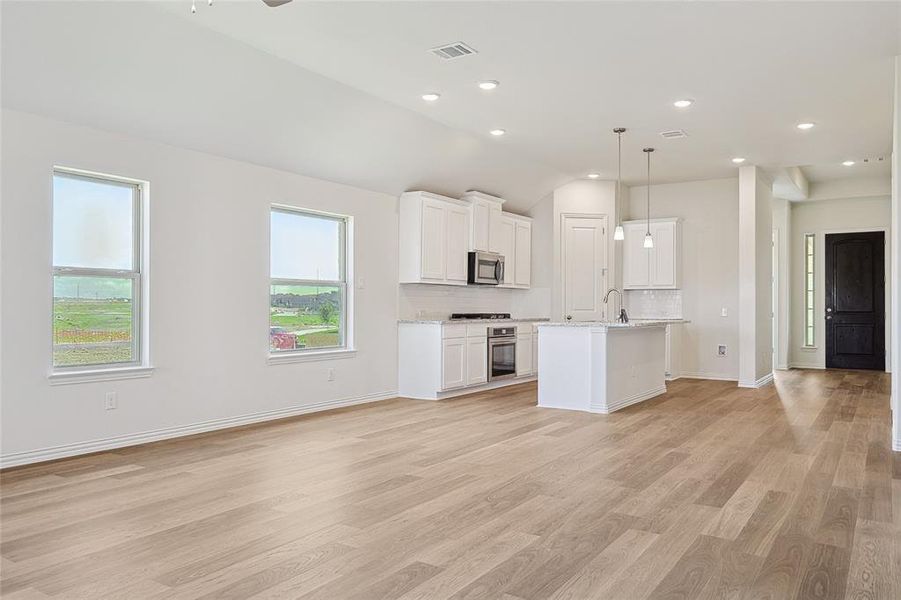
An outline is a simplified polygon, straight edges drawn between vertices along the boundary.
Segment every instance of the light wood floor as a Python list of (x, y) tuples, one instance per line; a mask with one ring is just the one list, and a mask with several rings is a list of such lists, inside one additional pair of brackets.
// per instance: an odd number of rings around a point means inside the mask
[(172, 598), (435, 599), (442, 598), (639, 600), (645, 598), (715, 599), (901, 599), (901, 461), (890, 452), (889, 377), (881, 373), (792, 371), (778, 375), (776, 387), (743, 391), (728, 382), (682, 380), (671, 384), (667, 396), (606, 416), (536, 408), (534, 384), (443, 402), (398, 400), (2, 472), (2, 598)]

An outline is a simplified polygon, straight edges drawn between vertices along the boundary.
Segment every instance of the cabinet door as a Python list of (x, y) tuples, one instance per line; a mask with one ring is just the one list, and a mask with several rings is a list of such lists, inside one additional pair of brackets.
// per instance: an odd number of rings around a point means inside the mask
[(518, 287), (530, 287), (531, 275), (531, 223), (523, 221), (515, 221), (515, 261), (514, 284)]
[(518, 334), (516, 344), (516, 376), (518, 377), (531, 375), (533, 372), (533, 350), (532, 346), (533, 342), (531, 333), (526, 334)]
[(494, 232), (498, 242), (497, 252), (503, 256), (505, 260), (503, 281), (501, 285), (508, 286), (513, 286), (516, 266), (515, 245), (515, 238), (516, 234), (515, 229), (516, 222), (512, 219), (508, 217), (501, 216), (497, 221), (497, 226)]
[(446, 209), (446, 280), (465, 283), (467, 279), (467, 257), (469, 237), (469, 211), (466, 207), (450, 206)]
[(434, 201), (424, 200), (422, 204), (421, 269), (422, 279), (444, 280), (446, 276), (446, 253), (447, 249), (446, 226), (447, 209), (444, 203)]
[(673, 222), (651, 223), (651, 231), (654, 241), (654, 247), (651, 251), (650, 269), (651, 283), (652, 287), (672, 288), (676, 287), (676, 239), (675, 232), (676, 224)]
[(499, 231), (501, 224), (501, 222), (504, 218), (503, 214), (499, 206), (492, 206), (489, 211), (490, 212), (489, 221), (489, 252), (501, 253)]
[(623, 248), (623, 288), (644, 288), (650, 286), (650, 251), (643, 246), (646, 229), (644, 224), (630, 224), (624, 224), (624, 232), (625, 236)]
[(467, 345), (466, 355), (467, 365), (467, 372), (466, 381), (467, 385), (475, 385), (487, 382), (487, 337), (480, 337), (478, 338), (467, 338)]
[(446, 390), (465, 386), (466, 355), (466, 338), (462, 339), (448, 339), (443, 341), (442, 356), (442, 389)]
[(472, 250), (490, 252), (491, 211), (489, 205), (485, 203), (475, 202), (472, 207)]

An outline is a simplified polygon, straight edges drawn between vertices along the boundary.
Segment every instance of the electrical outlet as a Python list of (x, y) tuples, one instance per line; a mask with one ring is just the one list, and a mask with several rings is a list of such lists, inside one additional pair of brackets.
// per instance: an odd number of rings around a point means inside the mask
[(725, 357), (727, 354), (727, 346), (723, 344), (719, 344), (721, 345), (718, 345), (717, 355), (721, 357)]
[(117, 399), (117, 392), (106, 392), (105, 397), (104, 406), (105, 410), (112, 410), (116, 409), (118, 404)]
[(723, 307), (721, 310), (721, 317), (727, 317), (728, 315), (728, 313), (727, 308)]
[(334, 368), (329, 368), (327, 371), (327, 380), (331, 382), (335, 380), (335, 372)]

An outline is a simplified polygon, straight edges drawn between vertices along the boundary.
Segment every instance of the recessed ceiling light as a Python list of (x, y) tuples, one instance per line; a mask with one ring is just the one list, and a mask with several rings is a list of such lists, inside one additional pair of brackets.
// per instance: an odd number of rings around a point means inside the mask
[(596, 179), (600, 177), (600, 175), (601, 174), (592, 172), (587, 175), (588, 178), (592, 179)]
[(692, 105), (693, 104), (693, 100), (687, 99), (681, 99), (674, 102), (673, 105), (678, 108), (686, 108)]
[(503, 129), (492, 129), (490, 132), (491, 135), (496, 136), (502, 136), (507, 132)]
[(499, 86), (499, 82), (495, 80), (483, 80), (478, 83), (478, 87), (483, 90), (493, 90)]
[(736, 158), (732, 158), (732, 162), (736, 164), (740, 164), (744, 162), (745, 162), (746, 159), (742, 157), (734, 157)]
[(804, 122), (803, 123), (799, 123), (796, 127), (801, 130), (808, 130), (814, 127), (815, 125), (814, 123), (810, 122)]
[(841, 164), (847, 167), (848, 166), (853, 166), (855, 163), (855, 161), (851, 160), (846, 160)]
[(422, 95), (422, 99), (427, 102), (434, 102), (436, 101), (440, 98), (440, 94), (436, 93), (427, 93)]

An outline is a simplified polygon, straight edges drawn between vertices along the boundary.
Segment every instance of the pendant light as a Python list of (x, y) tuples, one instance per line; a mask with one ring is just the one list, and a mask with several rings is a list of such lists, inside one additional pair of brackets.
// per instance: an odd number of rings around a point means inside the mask
[(622, 224), (622, 217), (620, 209), (621, 199), (621, 148), (622, 134), (627, 130), (621, 127), (613, 129), (618, 138), (618, 166), (615, 202), (615, 209), (617, 218), (617, 222), (614, 233), (614, 240), (619, 241), (624, 240), (624, 230)]
[(644, 239), (643, 248), (650, 249), (654, 247), (654, 242), (650, 230), (650, 157), (652, 152), (654, 152), (654, 148), (649, 147), (643, 149), (647, 156), (647, 185), (646, 189), (647, 207), (647, 224), (646, 235)]

